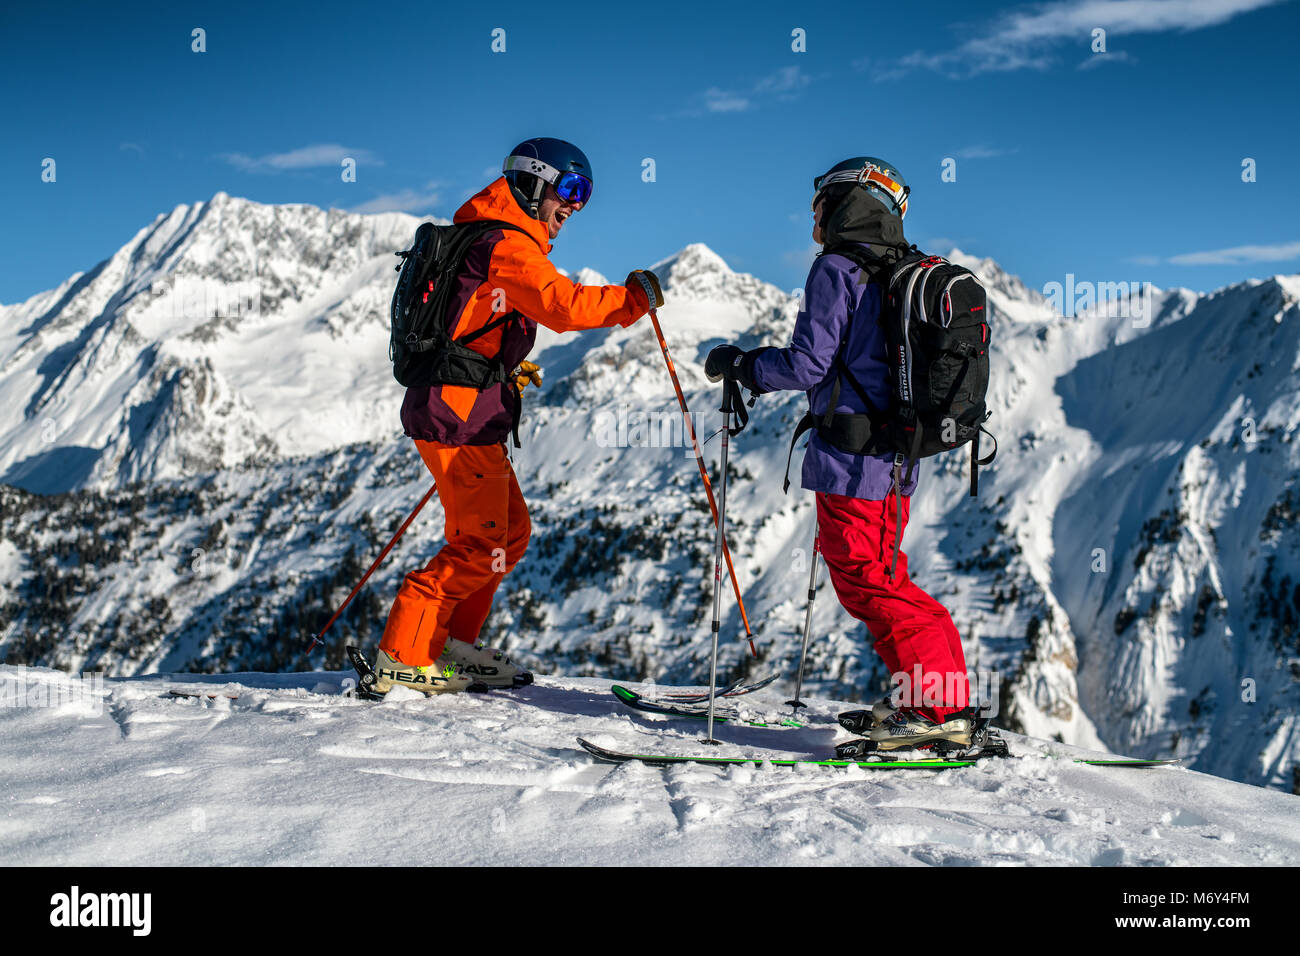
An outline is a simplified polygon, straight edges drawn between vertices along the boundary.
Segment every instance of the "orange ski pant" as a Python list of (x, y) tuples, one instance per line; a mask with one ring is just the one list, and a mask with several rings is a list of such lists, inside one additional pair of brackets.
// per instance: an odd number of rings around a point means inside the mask
[(400, 662), (412, 666), (429, 666), (440, 656), (449, 637), (471, 643), (477, 639), (501, 580), (523, 557), (531, 533), (528, 512), (504, 445), (445, 445), (415, 439), (417, 448), (436, 482), (445, 517), (445, 544), (423, 570), (407, 573), (390, 612), (380, 646)]
[(897, 521), (898, 500), (896, 490), (880, 502), (817, 492), (816, 497), (819, 545), (840, 603), (851, 615), (867, 625), (876, 650), (892, 673), (901, 703), (938, 722), (968, 705), (969, 681), (960, 637), (947, 609), (908, 578), (907, 555), (900, 550), (894, 577), (888, 576), (895, 540), (905, 529), (910, 511), (910, 498), (902, 497), (902, 525)]

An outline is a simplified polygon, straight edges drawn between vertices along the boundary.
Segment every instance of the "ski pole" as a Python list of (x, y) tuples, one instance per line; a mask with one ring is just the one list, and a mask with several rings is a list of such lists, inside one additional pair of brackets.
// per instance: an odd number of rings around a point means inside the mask
[(727, 378), (723, 383), (722, 422), (721, 467), (717, 529), (715, 544), (714, 589), (712, 629), (712, 647), (709, 683), (709, 697), (707, 743), (719, 743), (713, 738), (716, 692), (716, 678), (720, 624), (720, 611), (722, 588), (722, 568), (725, 545), (725, 519), (728, 457), (731, 419), (733, 408), (733, 394), (738, 392), (738, 387)]
[(810, 573), (808, 592), (808, 603), (805, 620), (801, 655), (794, 699), (786, 702), (797, 713), (799, 708), (807, 706), (800, 699), (805, 660), (809, 643), (816, 595), (819, 553), (819, 542), (818, 529), (815, 522), (812, 555), (812, 567)]
[[(719, 524), (719, 510), (693, 425), (690, 413), (655, 309), (651, 309), (649, 313), (672, 381), (704, 486), (715, 524)], [(733, 564), (732, 557), (724, 537), (722, 541), (723, 553), (739, 608), (752, 656), (758, 657), (750, 625)]]
[(306, 653), (310, 653), (328, 630), (348, 606), (356, 595), (383, 560), (435, 492), (437, 486), (435, 482), (407, 518), (352, 591), (308, 647)]

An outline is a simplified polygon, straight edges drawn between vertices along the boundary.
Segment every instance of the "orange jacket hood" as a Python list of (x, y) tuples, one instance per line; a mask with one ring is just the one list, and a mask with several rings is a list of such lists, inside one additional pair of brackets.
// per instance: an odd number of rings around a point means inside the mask
[(532, 218), (520, 208), (513, 195), (506, 179), (502, 176), (473, 196), (458, 209), (454, 216), (454, 223), (485, 220), (501, 220), (521, 228), (537, 242), (544, 254), (548, 254), (551, 250), (548, 228), (538, 220)]

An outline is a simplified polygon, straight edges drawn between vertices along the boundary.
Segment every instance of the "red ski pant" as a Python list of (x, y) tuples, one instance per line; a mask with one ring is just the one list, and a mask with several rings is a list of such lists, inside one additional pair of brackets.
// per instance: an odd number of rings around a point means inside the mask
[(524, 555), (531, 531), (527, 508), (503, 444), (450, 446), (416, 439), (417, 448), (435, 480), (445, 516), (445, 544), (423, 570), (407, 574), (394, 601), (380, 646), (404, 665), (429, 666), (440, 656), (448, 638), (474, 643), (487, 616), (499, 583)]
[(968, 679), (960, 638), (947, 610), (908, 578), (906, 555), (900, 551), (894, 577), (889, 576), (895, 540), (905, 529), (911, 500), (902, 497), (902, 526), (898, 521), (897, 491), (880, 502), (822, 493), (816, 495), (820, 547), (841, 605), (854, 617), (864, 622), (873, 638), (874, 647), (893, 674), (903, 706), (913, 706), (930, 719), (940, 721), (968, 704)]

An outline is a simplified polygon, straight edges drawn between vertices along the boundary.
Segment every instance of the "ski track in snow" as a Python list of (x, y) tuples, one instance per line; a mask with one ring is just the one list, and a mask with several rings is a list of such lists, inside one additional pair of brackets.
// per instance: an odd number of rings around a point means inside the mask
[[(596, 762), (576, 746), (579, 734), (605, 746), (664, 752), (698, 750), (703, 724), (631, 712), (608, 695), (609, 681), (545, 677), (523, 690), (429, 698), (401, 689), (379, 704), (339, 696), (348, 676), (340, 673), (180, 675), (104, 680), (101, 698), (52, 706), (20, 706), (74, 683), (59, 671), (0, 667), (1, 782), (5, 812), (0, 819), (0, 862), (6, 865), (565, 864), (1232, 865), (1300, 864), (1300, 798), (1178, 768), (1138, 770), (1088, 767), (1067, 759), (1084, 751), (1007, 734), (1013, 753), (1029, 756), (939, 772), (808, 768), (612, 765)], [(804, 730), (768, 730), (717, 725), (718, 753), (827, 754), (840, 732), (833, 715), (853, 704), (811, 700)], [(744, 709), (782, 714), (782, 694), (768, 690), (743, 700)], [(214, 693), (214, 699), (170, 697), (171, 688)]]

